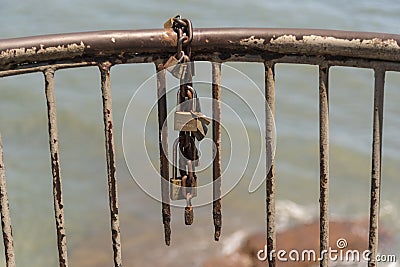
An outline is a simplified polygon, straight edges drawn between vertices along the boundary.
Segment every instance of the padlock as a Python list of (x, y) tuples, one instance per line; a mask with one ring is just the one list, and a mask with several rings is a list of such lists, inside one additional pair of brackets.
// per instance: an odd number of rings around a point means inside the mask
[[(176, 56), (174, 55), (170, 57), (169, 58), (164, 64), (163, 67), (164, 69), (168, 69), (180, 63), (180, 59), (176, 58)], [(183, 61), (183, 58), (182, 59)]]
[(187, 77), (188, 73), (188, 64), (185, 62), (189, 59), (182, 50), (179, 53), (170, 57), (163, 66), (165, 70), (166, 68), (175, 78), (183, 80)]
[(177, 177), (177, 153), (179, 142), (179, 138), (177, 138), (174, 143), (173, 146), (173, 176), (170, 180), (170, 199), (173, 200), (184, 199), (184, 195), (183, 197), (181, 190), (182, 184), (182, 177)]
[(201, 111), (201, 107), (199, 99), (196, 94), (196, 100), (195, 98), (196, 103), (196, 107), (195, 112), (192, 112), (192, 115), (197, 118), (197, 131), (193, 132), (194, 135), (198, 141), (201, 141), (206, 135), (208, 131), (207, 125), (209, 125), (211, 121), (210, 118), (206, 117)]
[(187, 225), (192, 225), (194, 220), (193, 208), (192, 206), (189, 206), (185, 207), (185, 215), (184, 213), (185, 223)]
[(208, 129), (207, 125), (209, 125), (211, 121), (210, 119), (200, 112), (191, 112), (194, 117), (196, 117), (197, 126), (197, 130), (193, 133), (197, 140), (200, 141), (205, 137), (208, 131)]
[[(190, 193), (192, 198), (193, 197), (197, 196), (197, 178), (193, 173), (191, 180), (191, 185), (187, 184), (188, 175), (183, 175), (182, 177), (178, 177), (177, 174), (178, 165), (177, 165), (179, 138), (174, 141), (173, 148), (173, 176), (170, 180), (170, 200), (178, 200), (187, 199), (187, 194)], [(187, 166), (190, 171), (194, 170), (194, 165), (193, 167), (194, 162), (190, 160), (187, 160)]]
[[(193, 132), (197, 140), (200, 141), (204, 138), (208, 131), (207, 127), (211, 120), (201, 113), (200, 103), (195, 90), (191, 86), (187, 85), (184, 87), (189, 90), (192, 94), (192, 98), (178, 105), (176, 111), (174, 115), (174, 130), (179, 131), (188, 131)], [(178, 90), (177, 97), (177, 103), (179, 99), (180, 90)], [(186, 107), (188, 103), (190, 107)]]
[(176, 78), (181, 80), (185, 80), (186, 82), (185, 76), (186, 78), (188, 66), (187, 63), (183, 62), (179, 62), (179, 63), (172, 67), (168, 69), (171, 74)]
[(210, 124), (211, 120), (211, 119), (205, 116), (201, 111), (201, 107), (199, 99), (196, 95), (196, 112), (192, 112), (194, 113), (192, 114), (197, 116), (197, 130), (198, 131), (194, 132), (194, 135), (198, 141), (201, 141), (206, 135), (208, 131), (208, 127), (206, 127)]
[(176, 18), (169, 18), (164, 24), (164, 29), (168, 29), (173, 28), (174, 19)]
[(182, 184), (181, 186), (182, 181), (181, 177), (177, 178), (171, 178), (170, 181), (171, 182), (170, 189), (170, 199), (172, 200), (176, 200), (183, 199), (183, 194), (182, 196), (181, 190)]
[(164, 63), (163, 67), (166, 69), (167, 69), (176, 65), (182, 62), (183, 62), (185, 54), (183, 51), (180, 51), (180, 52), (172, 56), (170, 56), (168, 60)]
[(189, 111), (176, 111), (174, 117), (174, 130), (177, 131), (185, 131), (196, 132), (198, 126), (196, 117)]
[[(186, 105), (186, 102), (182, 103), (177, 106), (177, 109), (174, 115), (174, 130), (177, 131), (185, 131), (196, 132), (197, 130), (197, 116), (192, 115), (192, 112), (196, 110), (196, 100), (194, 99), (190, 99), (186, 101), (191, 105), (190, 110), (181, 110), (183, 105)], [(185, 88), (189, 89), (192, 93), (193, 98), (197, 98), (197, 95), (194, 89), (190, 86), (186, 86)], [(178, 90), (177, 97), (177, 101), (179, 104), (179, 98), (180, 90)]]
[[(185, 175), (181, 177), (177, 177), (177, 162), (178, 152), (179, 138), (177, 138), (174, 143), (173, 146), (173, 176), (170, 180), (170, 199), (173, 200), (178, 200), (187, 199), (186, 194), (190, 193), (192, 197), (198, 196), (197, 195), (197, 191), (196, 189), (197, 185), (197, 181), (196, 176), (193, 176), (193, 180), (191, 186), (187, 186), (186, 182), (188, 177)], [(187, 162), (189, 170), (193, 170), (193, 162), (189, 160)], [(189, 188), (190, 187), (190, 190), (186, 190)]]

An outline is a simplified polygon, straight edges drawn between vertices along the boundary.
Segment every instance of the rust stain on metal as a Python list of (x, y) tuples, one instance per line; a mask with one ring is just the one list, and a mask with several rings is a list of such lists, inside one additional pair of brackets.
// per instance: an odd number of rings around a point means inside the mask
[(285, 43), (296, 43), (322, 46), (325, 47), (335, 47), (336, 49), (340, 47), (345, 49), (353, 47), (358, 48), (364, 47), (367, 48), (386, 48), (399, 49), (400, 47), (396, 40), (391, 39), (383, 40), (378, 38), (368, 39), (343, 39), (325, 36), (319, 36), (315, 35), (305, 36), (301, 39), (296, 39), (296, 37), (292, 35), (287, 36), (281, 36), (275, 39), (271, 39), (270, 43), (274, 45), (281, 45)]
[[(319, 66), (319, 116), (320, 156), (320, 251), (328, 251), (329, 247), (329, 96), (329, 66)], [(320, 262), (320, 267), (328, 267), (328, 259), (327, 255), (324, 255)]]
[(213, 141), (215, 145), (213, 153), (215, 156), (213, 160), (213, 209), (214, 231), (214, 240), (218, 241), (220, 237), (222, 225), (221, 196), (222, 171), (221, 168), (221, 127), (220, 125), (221, 119), (221, 63), (212, 63), (212, 96), (213, 100), (212, 105), (212, 117)]
[(344, 39), (326, 36), (310, 35), (299, 38), (294, 35), (282, 35), (284, 36), (273, 37), (267, 41), (263, 38), (257, 38), (254, 36), (250, 36), (249, 38), (245, 38), (240, 41), (240, 44), (244, 46), (260, 48), (261, 49), (266, 49), (271, 46), (284, 46), (290, 44), (303, 44), (328, 47), (331, 46), (336, 48), (340, 47), (345, 48), (357, 47), (384, 48), (390, 48), (398, 50), (400, 46), (397, 41), (393, 39), (389, 39), (385, 40), (379, 38), (367, 39)]
[(6, 263), (6, 267), (15, 267), (16, 265), (15, 258), (14, 245), (12, 231), (11, 217), (10, 214), (8, 198), (6, 182), (6, 176), (4, 162), (2, 140), (0, 133), (0, 199), (1, 221), (3, 238), (4, 248)]
[(99, 67), (101, 75), (101, 87), (103, 103), (103, 119), (104, 123), (105, 145), (106, 150), (107, 172), (109, 195), (109, 199), (110, 217), (112, 238), (113, 252), (114, 267), (122, 267), (122, 261), (121, 242), (120, 233), (120, 227), (118, 203), (118, 194), (116, 170), (115, 149), (114, 143), (113, 128), (112, 105), (110, 74), (111, 62), (103, 62)]
[(1, 51), (0, 56), (0, 63), (9, 61), (16, 57), (23, 57), (24, 59), (28, 59), (32, 61), (37, 57), (43, 55), (41, 54), (46, 54), (46, 56), (51, 58), (53, 55), (68, 53), (71, 57), (78, 56), (83, 54), (85, 48), (85, 44), (82, 42), (78, 43), (74, 43), (66, 45), (61, 45), (49, 47), (45, 47), (42, 43), (39, 47), (34, 46), (30, 48), (21, 48), (9, 49), (5, 51)]
[(264, 49), (265, 49), (265, 39), (261, 38), (257, 38), (254, 36), (250, 36), (249, 38), (245, 38), (240, 41), (240, 44), (244, 46), (253, 47)]
[(251, 36), (240, 40), (240, 45), (249, 48), (280, 53), (293, 54), (323, 55), (338, 56), (358, 57), (363, 54), (372, 52), (369, 51), (374, 51), (374, 57), (383, 57), (387, 58), (389, 54), (397, 55), (400, 48), (399, 42), (394, 39), (387, 39), (375, 38), (367, 39), (353, 38), (349, 39), (332, 37), (332, 36), (309, 35), (299, 36), (289, 34), (289, 35), (272, 36), (269, 40), (261, 37)]
[(382, 139), (384, 99), (385, 72), (381, 69), (375, 69), (374, 105), (373, 126), (372, 162), (371, 177), (370, 211), (369, 240), (369, 251), (371, 252), (370, 259), (368, 263), (368, 267), (373, 267), (377, 265), (376, 258), (378, 251), (379, 216), (380, 202), (381, 180), (382, 143)]
[[(110, 62), (100, 64), (103, 104), (104, 126), (111, 219), (111, 227), (114, 257), (114, 266), (122, 266), (117, 188), (117, 184), (110, 83), (110, 69), (113, 64), (152, 62), (156, 64), (158, 73), (157, 77), (159, 118), (160, 166), (162, 193), (162, 214), (165, 236), (165, 243), (169, 246), (171, 231), (170, 225), (171, 217), (169, 197), (169, 172), (168, 153), (162, 147), (168, 147), (166, 118), (165, 75), (160, 59), (175, 51), (177, 41), (175, 32), (171, 29), (157, 30), (111, 31), (42, 36), (1, 40), (0, 48), (0, 77), (40, 71), (45, 73), (46, 90), (49, 124), (49, 137), (53, 183), (53, 192), (60, 266), (68, 266), (61, 181), (60, 161), (54, 91), (54, 75), (55, 69), (98, 65), (106, 56)], [(384, 72), (390, 69), (400, 72), (400, 35), (322, 30), (290, 29), (226, 29), (198, 29), (194, 31), (195, 37), (192, 44), (192, 59), (223, 62), (228, 61), (264, 62), (266, 69), (266, 98), (273, 112), (274, 88), (274, 63), (308, 63), (320, 66), (320, 249), (326, 249), (329, 241), (329, 172), (328, 91), (329, 65), (334, 65), (375, 68), (375, 91), (371, 194), (369, 249), (373, 255), (377, 253), (380, 191)], [(221, 164), (220, 155), (220, 135), (219, 122), (213, 122), (213, 138), (217, 149), (213, 167), (214, 190), (213, 215), (215, 229), (214, 236), (215, 240), (219, 239), (222, 221), (220, 195)], [(5, 184), (4, 163), (0, 159), (0, 196), (3, 236), (5, 247), (7, 267), (15, 266), (14, 253), (10, 253), (13, 244), (11, 223), (7, 214), (8, 205)], [(267, 175), (267, 241), (268, 251), (276, 248), (275, 227), (275, 172), (273, 164)], [(213, 64), (213, 98), (219, 99), (219, 73), (217, 64)], [(220, 107), (213, 107), (213, 116), (216, 120), (220, 115)], [(327, 266), (326, 256), (321, 262), (321, 266)], [(368, 266), (375, 266), (375, 262), (370, 261)], [(274, 259), (268, 265), (275, 266)]]
[(158, 118), (158, 135), (160, 158), (161, 191), (162, 197), (162, 217), (164, 228), (164, 237), (165, 243), (168, 247), (170, 245), (171, 235), (171, 229), (170, 225), (171, 217), (170, 207), (169, 190), (169, 171), (168, 150), (163, 148), (168, 148), (168, 137), (167, 114), (166, 80), (165, 73), (166, 72), (162, 63), (156, 63), (157, 79)]
[(175, 46), (177, 41), (176, 38), (176, 33), (173, 31), (174, 30), (169, 28), (164, 30), (161, 35), (161, 42), (168, 45), (173, 46)]
[[(268, 29), (246, 28), (227, 28), (223, 29), (194, 29), (194, 38), (191, 44), (192, 52), (192, 60), (206, 60), (262, 62), (287, 56), (300, 55), (309, 57), (317, 57), (323, 55), (329, 56), (331, 60), (342, 60), (342, 64), (352, 59), (359, 59), (364, 61), (373, 60), (384, 61), (380, 64), (391, 64), (391, 68), (399, 69), (395, 62), (400, 62), (400, 35), (392, 34), (302, 29)], [(39, 71), (35, 67), (61, 63), (89, 62), (101, 58), (102, 62), (106, 56), (113, 64), (148, 62), (154, 62), (176, 51), (176, 35), (172, 29), (154, 29), (147, 30), (107, 31), (49, 35), (0, 40), (0, 70), (14, 70), (1, 76), (20, 74), (16, 70), (28, 72)]]
[[(273, 140), (270, 138), (274, 128), (274, 122), (273, 118), (275, 110), (275, 71), (274, 64), (270, 62), (264, 62), (265, 76), (265, 108), (266, 142), (266, 171), (267, 175), (266, 186), (266, 213), (267, 231), (266, 235), (267, 255), (271, 255), (268, 261), (269, 267), (276, 267), (276, 254), (271, 252), (276, 251), (276, 242), (275, 219), (275, 191), (276, 185), (274, 160), (273, 155)], [(271, 156), (271, 166), (269, 167), (270, 163), (267, 159)]]
[(45, 70), (44, 74), (45, 78), (45, 91), (47, 103), (48, 123), (49, 140), (51, 159), (51, 164), (53, 180), (53, 189), (54, 205), (56, 225), (59, 259), (59, 267), (68, 267), (66, 236), (66, 232), (64, 224), (64, 216), (62, 190), (62, 181), (60, 169), (60, 165), (58, 141), (58, 131), (56, 109), (56, 103), (54, 91), (54, 74), (55, 70), (51, 68)]

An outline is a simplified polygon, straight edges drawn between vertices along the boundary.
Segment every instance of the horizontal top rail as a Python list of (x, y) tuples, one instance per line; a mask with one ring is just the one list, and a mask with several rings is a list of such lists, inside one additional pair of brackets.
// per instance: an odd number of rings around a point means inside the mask
[[(193, 60), (234, 61), (254, 61), (259, 62), (281, 58), (288, 55), (301, 56), (325, 57), (332, 60), (351, 60), (364, 59), (400, 63), (400, 34), (394, 34), (327, 30), (252, 28), (199, 28), (194, 30), (191, 46)], [(176, 35), (172, 29), (153, 29), (146, 30), (100, 31), (79, 33), (57, 34), (0, 40), (0, 71), (34, 67), (42, 65), (65, 63), (99, 62), (104, 59), (114, 64), (127, 63), (152, 62), (176, 52)]]

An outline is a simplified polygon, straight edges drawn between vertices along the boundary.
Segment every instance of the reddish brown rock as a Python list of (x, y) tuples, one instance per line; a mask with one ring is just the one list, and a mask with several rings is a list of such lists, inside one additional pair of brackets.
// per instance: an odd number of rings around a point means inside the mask
[(215, 266), (222, 267), (250, 267), (255, 266), (254, 264), (254, 260), (247, 254), (243, 252), (238, 251), (232, 254), (231, 254), (224, 257), (220, 257), (214, 258), (206, 262), (203, 266), (204, 267), (217, 267)]
[[(257, 259), (257, 254), (260, 249), (264, 249), (265, 243), (265, 233), (257, 233), (249, 236), (244, 240), (238, 250), (231, 254), (209, 260), (202, 266), (207, 267), (257, 267), (266, 266), (266, 261), (261, 261)], [(335, 221), (330, 223), (330, 248), (340, 251), (337, 246), (337, 240), (344, 239), (347, 241), (347, 245), (343, 250), (344, 254), (346, 250), (357, 250), (361, 253), (368, 248), (368, 220), (359, 220), (357, 221)], [(319, 255), (319, 221), (313, 223), (301, 225), (287, 230), (277, 235), (277, 251), (283, 250), (289, 253), (292, 249), (301, 252), (305, 250), (312, 250), (316, 252), (317, 259)], [(314, 266), (316, 262), (307, 260), (293, 261), (289, 260), (285, 262), (278, 262), (278, 266), (290, 267), (295, 266), (299, 267)], [(380, 230), (380, 239), (384, 244), (389, 238), (389, 234)], [(287, 254), (284, 258), (289, 258)]]

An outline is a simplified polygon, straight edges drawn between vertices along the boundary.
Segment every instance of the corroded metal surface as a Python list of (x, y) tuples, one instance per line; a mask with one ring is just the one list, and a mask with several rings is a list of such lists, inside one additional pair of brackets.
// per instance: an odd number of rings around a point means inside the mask
[(327, 253), (321, 253), (329, 251), (329, 206), (328, 208), (329, 200), (329, 131), (328, 127), (329, 109), (329, 86), (328, 88), (329, 80), (329, 68), (326, 66), (320, 66), (319, 69), (319, 133), (320, 139), (319, 143), (320, 149), (320, 221), (320, 254), (322, 258), (320, 262), (320, 267), (328, 267), (328, 261), (329, 259)]
[[(263, 61), (280, 58), (286, 55), (309, 56), (321, 56), (334, 59), (374, 59), (395, 62), (400, 62), (400, 35), (392, 34), (323, 30), (293, 29), (243, 28), (221, 28), (219, 29), (194, 29), (191, 47), (191, 60), (210, 59), (211, 54), (215, 60), (224, 61), (246, 58), (250, 61), (265, 62)], [(45, 64), (50, 61), (57, 63), (91, 62), (95, 58), (99, 60), (106, 59), (114, 64), (124, 63), (132, 59), (137, 58), (144, 62), (153, 62), (160, 57), (164, 57), (176, 52), (176, 35), (172, 29), (151, 30), (107, 31), (50, 35), (0, 40), (0, 70), (14, 69), (21, 67), (25, 68)]]
[(267, 249), (266, 254), (268, 257), (268, 262), (270, 267), (276, 267), (276, 254), (271, 252), (276, 250), (276, 242), (275, 219), (275, 171), (273, 153), (274, 148), (271, 134), (274, 129), (274, 122), (273, 118), (275, 110), (275, 77), (274, 64), (269, 62), (265, 62), (265, 105), (266, 145), (266, 171), (267, 175), (266, 184), (266, 213), (267, 237), (266, 235)]
[(10, 212), (9, 207), (8, 196), (6, 182), (6, 175), (3, 155), (3, 151), (2, 138), (0, 133), (0, 202), (1, 220), (3, 240), (5, 251), (6, 267), (15, 267), (16, 265), (15, 258), (14, 245), (12, 233), (12, 228)]
[(118, 204), (118, 195), (116, 169), (113, 122), (112, 111), (112, 101), (110, 81), (110, 74), (111, 62), (104, 62), (99, 66), (101, 75), (101, 86), (103, 105), (103, 118), (104, 122), (105, 144), (106, 151), (107, 171), (109, 194), (109, 202), (111, 221), (111, 228), (113, 252), (114, 267), (121, 267), (122, 265), (121, 247), (120, 226)]
[(165, 244), (169, 246), (170, 244), (171, 229), (170, 225), (171, 217), (170, 210), (169, 187), (169, 175), (168, 146), (168, 139), (167, 116), (167, 108), (166, 85), (166, 77), (165, 75), (166, 71), (164, 68), (162, 63), (158, 63), (160, 64), (156, 64), (157, 78), (157, 88), (158, 110), (158, 129), (160, 160), (161, 189), (162, 197), (162, 217), (164, 228), (164, 234)]
[(212, 96), (213, 100), (212, 105), (212, 117), (213, 141), (215, 145), (213, 153), (214, 157), (213, 162), (213, 210), (214, 232), (214, 238), (217, 242), (219, 240), (221, 233), (222, 222), (221, 201), (221, 185), (222, 181), (221, 160), (221, 129), (220, 125), (221, 119), (221, 64), (217, 63), (212, 63)]
[(56, 104), (54, 88), (54, 69), (50, 68), (44, 72), (45, 82), (45, 92), (47, 103), (48, 124), (49, 140), (51, 160), (51, 165), (53, 180), (53, 189), (54, 205), (56, 225), (59, 260), (59, 267), (67, 267), (68, 265), (65, 224), (64, 223), (64, 208), (62, 192), (62, 183), (60, 167), (60, 153), (58, 143), (58, 131), (56, 109)]
[[(258, 62), (265, 64), (265, 97), (270, 109), (274, 114), (274, 64), (281, 63), (312, 64), (319, 66), (320, 144), (320, 250), (328, 250), (329, 238), (329, 138), (328, 121), (329, 113), (328, 90), (329, 66), (349, 66), (375, 69), (375, 90), (372, 159), (369, 248), (372, 260), (377, 253), (382, 147), (383, 97), (386, 70), (400, 71), (400, 35), (392, 34), (321, 30), (292, 29), (227, 28), (223, 29), (194, 29), (190, 60), (197, 61), (202, 60), (213, 61), (212, 68), (213, 80), (212, 93), (213, 99), (220, 99), (220, 63), (229, 61)], [(156, 64), (159, 124), (160, 167), (162, 194), (162, 214), (166, 244), (170, 245), (171, 221), (169, 193), (169, 170), (168, 155), (164, 148), (168, 148), (166, 117), (166, 95), (165, 72), (163, 65), (167, 58), (176, 52), (176, 35), (172, 29), (151, 30), (108, 31), (51, 35), (0, 40), (0, 77), (15, 75), (32, 72), (44, 72), (45, 78), (49, 125), (49, 135), (53, 180), (53, 187), (60, 266), (68, 266), (61, 182), (56, 110), (54, 92), (54, 72), (59, 69), (99, 65), (101, 73), (101, 86), (103, 97), (103, 106), (112, 238), (114, 254), (114, 266), (121, 266), (121, 245), (118, 207), (117, 184), (110, 83), (110, 67), (116, 64), (152, 62)], [(215, 231), (214, 236), (215, 240), (219, 240), (221, 229), (221, 158), (220, 151), (221, 135), (219, 122), (220, 114), (220, 104), (213, 103), (213, 137), (216, 147), (213, 169), (214, 190), (213, 215)], [(275, 176), (274, 161), (269, 169), (267, 163), (266, 203), (267, 223), (267, 251), (276, 250), (275, 215)], [(3, 235), (6, 251), (7, 266), (15, 266), (14, 254), (12, 250), (12, 239), (5, 183), (4, 164), (0, 158), (0, 189)], [(266, 126), (267, 134), (272, 121), (266, 113)], [(329, 261), (325, 253), (320, 266), (327, 266)], [(271, 154), (272, 147), (267, 139), (266, 154)], [(275, 257), (271, 258), (268, 266), (276, 266)], [(376, 266), (375, 262), (371, 260), (368, 266)]]
[(375, 260), (378, 252), (378, 236), (379, 214), (380, 200), (381, 178), (382, 143), (383, 116), (384, 96), (385, 72), (380, 69), (375, 69), (375, 90), (374, 95), (373, 130), (372, 159), (371, 183), (370, 208), (370, 218), (369, 241), (370, 260), (368, 264), (369, 267), (373, 267), (377, 265)]

